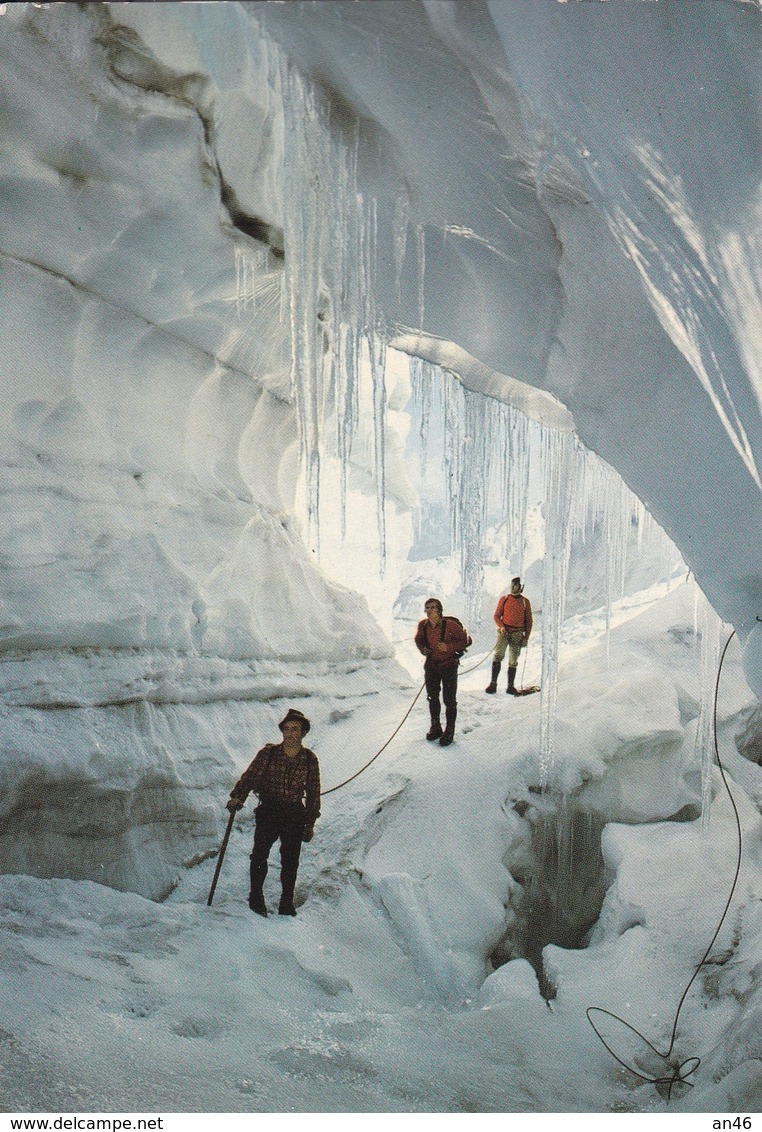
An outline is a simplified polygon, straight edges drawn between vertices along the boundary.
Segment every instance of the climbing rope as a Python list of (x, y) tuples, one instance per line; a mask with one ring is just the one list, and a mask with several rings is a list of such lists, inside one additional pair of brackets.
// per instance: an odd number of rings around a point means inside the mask
[(523, 662), (521, 678), (520, 683), (523, 689), (525, 682), (525, 676), (527, 660), (528, 648), (528, 643), (527, 641), (523, 648), (524, 655)]
[[(321, 798), (338, 790), (360, 776), (383, 752), (393, 740), (408, 718), (425, 687), (425, 681), (421, 685), (399, 724), (386, 741), (372, 757), (362, 767), (349, 777), (333, 787), (321, 792)], [(491, 648), (488, 653), (474, 666), (459, 673), (459, 676), (468, 675), (482, 665), (487, 658), (491, 655), (493, 650)]]
[(644, 1081), (668, 1087), (668, 1100), (671, 1100), (673, 1088), (678, 1082), (693, 1087), (693, 1083), (687, 1079), (700, 1067), (701, 1059), (696, 1056), (690, 1057), (676, 1065), (670, 1075), (659, 1077), (650, 1077), (637, 1071), (619, 1057), (605, 1040), (591, 1017), (593, 1013), (607, 1016), (622, 1024), (632, 1033), (642, 1040), (653, 1053), (669, 1062), (676, 1042), (679, 1017), (691, 986), (706, 963), (728, 913), (735, 891), (740, 873), (743, 849), (743, 840), (739, 812), (725, 773), (719, 750), (717, 730), (717, 708), (721, 673), (728, 647), (735, 634), (733, 629), (724, 647), (719, 663), (714, 691), (713, 722), (714, 749), (720, 773), (733, 809), (737, 831), (737, 857), (732, 885), (719, 922), (709, 944), (686, 986), (679, 1001), (675, 1015), (669, 1046), (665, 1053), (660, 1052), (634, 1027), (614, 1013), (599, 1007), (589, 1007), (586, 1011), (587, 1018), (600, 1041), (617, 1062)]
[[(366, 764), (347, 779), (333, 787), (321, 792), (321, 797), (331, 794), (349, 783), (361, 775), (380, 755), (392, 741), (408, 718), (425, 687), (425, 681), (417, 692), (399, 724), (383, 745)], [(236, 813), (231, 812), (223, 842), (218, 855), (217, 865), (208, 898), (206, 903), (211, 906), (225, 853)], [(462, 676), (474, 671), (491, 655), (491, 649), (476, 665), (464, 671)]]
[(459, 673), (459, 677), (467, 675), (475, 671), (491, 656), (494, 651), (494, 645), (475, 665)]

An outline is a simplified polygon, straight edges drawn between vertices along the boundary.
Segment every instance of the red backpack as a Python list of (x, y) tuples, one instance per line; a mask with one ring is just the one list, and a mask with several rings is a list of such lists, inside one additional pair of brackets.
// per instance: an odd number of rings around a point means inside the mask
[(461, 621), (457, 617), (449, 616), (441, 618), (441, 641), (444, 642), (446, 630), (446, 622), (450, 620), (456, 623), (465, 634), (467, 642), (464, 648), (455, 652), (458, 657), (462, 656), (472, 644), (472, 638), (465, 629)]

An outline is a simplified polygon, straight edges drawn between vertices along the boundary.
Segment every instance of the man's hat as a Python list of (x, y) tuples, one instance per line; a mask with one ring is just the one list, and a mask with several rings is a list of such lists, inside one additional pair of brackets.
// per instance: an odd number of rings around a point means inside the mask
[(523, 587), (521, 583), (521, 578), (517, 576), (511, 579), (511, 587), (513, 587), (513, 585), (518, 584), (521, 589), (523, 589)]
[(286, 723), (295, 721), (301, 724), (303, 735), (306, 735), (311, 726), (310, 722), (303, 713), (295, 709), (289, 709), (285, 717), (278, 725), (280, 730), (283, 732)]

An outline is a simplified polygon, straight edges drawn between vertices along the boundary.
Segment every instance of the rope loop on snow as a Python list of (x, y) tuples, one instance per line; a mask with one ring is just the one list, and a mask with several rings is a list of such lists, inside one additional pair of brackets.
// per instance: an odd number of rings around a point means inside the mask
[(591, 1017), (593, 1013), (605, 1015), (620, 1023), (639, 1038), (651, 1051), (666, 1062), (671, 1063), (673, 1051), (676, 1042), (679, 1017), (691, 986), (706, 963), (728, 913), (739, 879), (743, 850), (743, 838), (739, 812), (727, 779), (720, 755), (717, 730), (717, 711), (721, 673), (728, 648), (735, 634), (733, 629), (725, 644), (719, 662), (714, 692), (713, 717), (713, 734), (714, 748), (718, 767), (733, 809), (737, 832), (737, 854), (734, 874), (728, 897), (715, 931), (700, 961), (696, 967), (681, 996), (676, 1010), (668, 1050), (663, 1053), (655, 1048), (642, 1033), (618, 1015), (601, 1007), (588, 1007), (586, 1011), (587, 1018), (600, 1041), (619, 1064), (643, 1080), (656, 1085), (666, 1085), (668, 1089), (667, 1100), (671, 1100), (672, 1092), (676, 1084), (681, 1083), (693, 1088), (693, 1083), (688, 1080), (697, 1070), (701, 1062), (700, 1057), (692, 1056), (672, 1067), (673, 1071), (670, 1075), (655, 1077), (646, 1076), (621, 1059), (604, 1039)]
[(607, 1016), (620, 1023), (635, 1035), (658, 1057), (667, 1060), (667, 1056), (659, 1051), (647, 1040), (643, 1034), (618, 1015), (601, 1007), (587, 1007), (586, 1012), (587, 1018), (600, 1041), (613, 1058), (628, 1071), (644, 1081), (657, 1085), (666, 1085), (668, 1089), (668, 1098), (671, 1099), (672, 1091), (675, 1085), (679, 1083), (685, 1084), (692, 1088), (694, 1084), (687, 1079), (694, 1074), (700, 1065), (700, 1058), (693, 1056), (672, 1067), (673, 1071), (669, 1075), (653, 1077), (640, 1072), (617, 1055), (605, 1039), (593, 1020), (593, 1013)]

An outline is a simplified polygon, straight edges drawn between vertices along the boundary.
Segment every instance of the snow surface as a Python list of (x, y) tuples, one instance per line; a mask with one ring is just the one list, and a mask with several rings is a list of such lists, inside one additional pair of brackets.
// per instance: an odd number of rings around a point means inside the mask
[[(487, 958), (508, 934), (515, 948), (534, 870), (542, 870), (533, 831), (552, 798), (536, 794), (538, 697), (484, 699), (484, 667), (463, 676), (459, 738), (448, 752), (424, 742), (425, 710), (414, 712), (388, 751), (352, 787), (327, 796), (315, 840), (306, 848), (297, 890), (298, 919), (252, 917), (245, 904), (252, 821), (248, 811), (236, 823), (212, 909), (205, 902), (215, 861), (206, 859), (181, 871), (178, 886), (162, 904), (87, 881), (2, 877), (4, 1099), (10, 1110), (83, 1111), (748, 1111), (759, 1098), (759, 1035), (760, 853), (760, 769), (733, 751), (736, 720), (754, 704), (740, 677), (738, 648), (728, 655), (720, 721), (722, 745), (741, 816), (746, 854), (731, 913), (681, 1015), (677, 1057), (701, 1056), (694, 1092), (678, 1092), (671, 1103), (608, 1056), (585, 1019), (589, 1005), (613, 1011), (664, 1049), (680, 993), (711, 936), (732, 880), (736, 843), (728, 796), (717, 780), (709, 839), (699, 820), (664, 820), (688, 807), (696, 816), (700, 790), (690, 731), (697, 712), (698, 672), (691, 587), (684, 585), (612, 633), (610, 687), (596, 695), (589, 674), (604, 669), (604, 642), (570, 657), (569, 706), (560, 698), (567, 798), (578, 813), (610, 812), (602, 843), (607, 892), (586, 949), (545, 948), (545, 970), (554, 994), (546, 1003), (527, 958), (510, 958), (493, 972)], [(312, 737), (328, 785), (353, 765), (369, 737), (390, 735), (412, 693), (378, 688), (372, 706), (360, 702), (328, 714), (331, 699), (298, 701), (314, 713)], [(643, 1046), (620, 1034), (616, 1052), (638, 1073), (654, 1074)], [(277, 878), (267, 878), (268, 903), (277, 899)]]
[[(0, 876), (2, 1107), (12, 1111), (345, 1112), (737, 1112), (759, 1108), (762, 740), (762, 510), (760, 498), (758, 10), (738, 0), (583, 3), (374, 3), (0, 5), (0, 341), (5, 394), (0, 409), (0, 715)], [(462, 668), (457, 741), (447, 752), (424, 742), (427, 710), (421, 697), (393, 742), (362, 776), (327, 797), (299, 876), (297, 920), (253, 918), (245, 904), (251, 813), (237, 819), (213, 908), (205, 907), (231, 784), (292, 704), (307, 712), (327, 791), (352, 774), (391, 736), (421, 687), (412, 629), (431, 592), (470, 625), (475, 642)], [(519, 682), (544, 684), (540, 697), (484, 697), (495, 600), (520, 570), (539, 617)], [(720, 686), (716, 732), (744, 840), (740, 876), (718, 938), (681, 1009), (671, 1067), (651, 1049), (667, 1050), (678, 1003), (716, 929), (734, 877), (737, 818), (713, 758), (713, 679), (728, 627), (734, 627)], [(445, 508), (454, 540), (433, 560), (409, 561), (420, 499)], [(431, 450), (423, 478), (410, 401), (439, 383), (443, 431), (420, 425)], [(698, 1056), (692, 1089), (651, 1083)], [(586, 1021), (590, 1005), (621, 1016), (604, 1024), (616, 1061)]]

